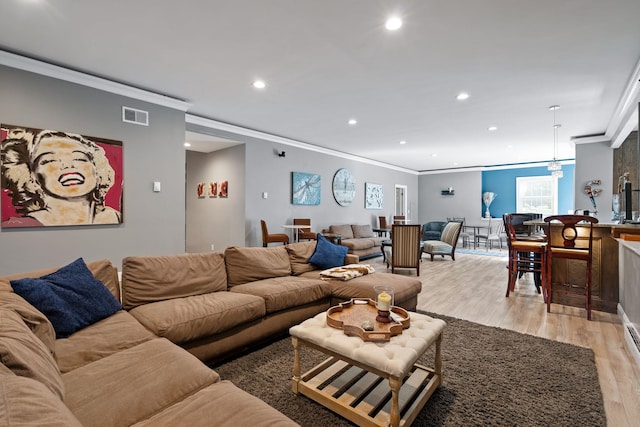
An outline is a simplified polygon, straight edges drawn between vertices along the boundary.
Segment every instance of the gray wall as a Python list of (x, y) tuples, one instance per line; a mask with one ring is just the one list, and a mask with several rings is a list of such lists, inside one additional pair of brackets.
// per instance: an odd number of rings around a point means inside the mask
[[(415, 222), (418, 218), (418, 178), (416, 174), (405, 172), (296, 147), (214, 129), (206, 129), (201, 126), (187, 125), (188, 130), (221, 137), (244, 144), (245, 148), (244, 164), (237, 163), (232, 167), (243, 168), (245, 175), (245, 200), (244, 223), (242, 229), (244, 246), (262, 246), (260, 220), (265, 219), (271, 233), (279, 233), (288, 232), (281, 227), (284, 224), (291, 224), (294, 217), (311, 218), (313, 232), (318, 232), (332, 224), (369, 224), (373, 227), (378, 227), (378, 216), (392, 217), (394, 209), (394, 185), (398, 184), (407, 185), (407, 201), (408, 217)], [(291, 204), (291, 172), (302, 172), (320, 174), (322, 178), (322, 193), (320, 206), (301, 206)], [(348, 168), (356, 178), (357, 192), (354, 202), (346, 207), (339, 206), (334, 200), (331, 189), (332, 177), (339, 168)], [(364, 209), (365, 182), (383, 184), (384, 204), (381, 210)], [(286, 157), (277, 157), (277, 151), (285, 151)], [(234, 191), (230, 181), (230, 198)], [(265, 199), (261, 196), (265, 192), (269, 196)], [(215, 250), (223, 250), (216, 243)], [(191, 247), (190, 238), (186, 246)], [(237, 244), (235, 240), (229, 242)]]
[[(62, 265), (82, 256), (87, 260), (109, 259), (116, 265), (120, 265), (122, 258), (129, 255), (163, 254), (185, 252), (185, 194), (184, 113), (78, 85), (6, 67), (0, 65), (0, 119), (2, 123), (60, 130), (123, 141), (124, 156), (124, 223), (116, 226), (41, 227), (29, 229), (0, 229), (0, 275)], [(121, 119), (123, 105), (149, 111), (151, 124), (147, 127), (124, 123)], [(154, 181), (162, 182), (162, 192), (154, 193), (151, 186)]]
[[(600, 222), (611, 223), (612, 217), (612, 202), (613, 174), (613, 149), (607, 145), (600, 143), (593, 143), (589, 144), (576, 144), (576, 151), (575, 184), (575, 194), (574, 199), (575, 209), (590, 209), (590, 215), (597, 217)], [(602, 184), (592, 187), (603, 189), (599, 196), (595, 197), (598, 213), (593, 213), (593, 208), (590, 200), (584, 190), (585, 183), (596, 179), (600, 179)]]
[[(245, 145), (238, 145), (233, 147), (205, 154), (191, 151), (187, 151), (186, 227), (186, 252), (205, 252), (210, 251), (213, 244), (215, 251), (221, 251), (230, 246), (244, 246), (245, 186)], [(210, 198), (206, 192), (204, 198), (198, 198), (196, 189), (199, 182), (219, 182), (224, 180), (228, 181), (228, 198)]]
[[(479, 209), (482, 191), (482, 171), (462, 171), (423, 175), (419, 176), (419, 222), (423, 224), (430, 221), (444, 221), (448, 217), (464, 217), (468, 225), (481, 225), (481, 213)], [(451, 196), (440, 193), (449, 187), (453, 187), (455, 194)]]

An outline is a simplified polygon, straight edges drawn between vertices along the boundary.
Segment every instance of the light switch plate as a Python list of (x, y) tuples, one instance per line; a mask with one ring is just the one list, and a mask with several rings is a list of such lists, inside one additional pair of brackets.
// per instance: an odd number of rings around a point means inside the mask
[(153, 191), (156, 192), (160, 192), (161, 190), (161, 183), (156, 181), (156, 182), (153, 183)]

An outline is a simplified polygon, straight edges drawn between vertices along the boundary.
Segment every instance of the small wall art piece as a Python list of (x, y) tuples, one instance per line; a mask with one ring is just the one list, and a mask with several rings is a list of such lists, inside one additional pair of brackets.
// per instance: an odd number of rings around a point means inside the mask
[(208, 190), (209, 192), (209, 197), (214, 197), (214, 198), (218, 196), (218, 184), (215, 182), (209, 182)]
[(122, 224), (123, 200), (123, 142), (107, 139), (54, 130), (49, 130), (2, 124), (0, 128), (1, 198), (2, 228), (110, 224)]
[(292, 204), (297, 205), (319, 205), (321, 200), (321, 176), (317, 174), (298, 172), (292, 172)]
[(383, 185), (379, 184), (371, 183), (365, 183), (365, 209), (383, 209)]
[(197, 192), (198, 198), (204, 198), (205, 193), (206, 183), (205, 182), (201, 182), (197, 184)]
[(221, 181), (219, 184), (219, 197), (223, 198), (227, 198), (228, 196), (228, 181), (224, 180), (226, 181)]

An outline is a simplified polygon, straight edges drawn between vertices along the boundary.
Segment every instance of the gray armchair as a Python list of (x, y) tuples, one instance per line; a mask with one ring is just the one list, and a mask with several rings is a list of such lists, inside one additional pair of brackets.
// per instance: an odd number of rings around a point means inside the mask
[(425, 241), (423, 251), (429, 254), (432, 262), (434, 259), (434, 255), (440, 255), (443, 257), (446, 255), (450, 256), (455, 261), (455, 250), (462, 226), (461, 222), (452, 221), (447, 223), (442, 232), (441, 240), (431, 241)]
[(424, 224), (423, 229), (422, 240), (426, 241), (431, 240), (440, 240), (442, 232), (447, 223), (448, 222), (442, 221), (432, 221)]

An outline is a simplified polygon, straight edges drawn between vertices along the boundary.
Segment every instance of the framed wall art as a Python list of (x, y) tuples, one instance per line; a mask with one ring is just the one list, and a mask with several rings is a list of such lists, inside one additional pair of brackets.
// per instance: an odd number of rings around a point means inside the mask
[(214, 198), (218, 196), (218, 186), (217, 182), (209, 182), (209, 197), (213, 197)]
[(108, 139), (55, 130), (49, 130), (2, 124), (0, 128), (0, 156), (2, 183), (1, 196), (2, 228), (111, 224), (123, 223), (123, 151), (122, 142)]
[(205, 194), (206, 184), (205, 182), (199, 182), (197, 185), (196, 191), (197, 191), (198, 198), (204, 198)]
[(321, 176), (317, 174), (298, 172), (292, 172), (292, 204), (297, 205), (319, 205), (321, 200)]
[(383, 209), (383, 185), (379, 184), (371, 183), (365, 183), (365, 209)]
[(228, 196), (228, 181), (224, 180), (226, 181), (221, 181), (219, 184), (219, 193), (218, 193), (220, 198), (227, 198)]

